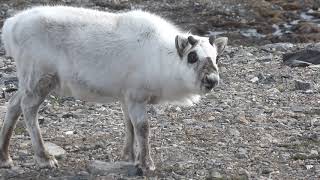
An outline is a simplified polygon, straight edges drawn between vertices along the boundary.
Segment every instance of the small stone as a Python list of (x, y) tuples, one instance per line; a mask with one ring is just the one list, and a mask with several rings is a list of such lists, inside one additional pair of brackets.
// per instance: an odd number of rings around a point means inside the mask
[(148, 111), (148, 113), (152, 114), (153, 115), (161, 115), (165, 114), (164, 110), (162, 109), (156, 108), (158, 107), (151, 106)]
[(131, 163), (125, 162), (106, 162), (95, 160), (91, 162), (90, 163), (87, 168), (90, 174), (93, 175), (99, 175), (118, 174), (128, 176), (142, 176), (143, 174), (142, 169), (138, 167)]
[(181, 112), (181, 108), (180, 107), (176, 107), (175, 109), (177, 112)]
[(89, 176), (89, 173), (86, 171), (81, 171), (77, 173), (78, 175), (85, 176)]
[(243, 168), (239, 169), (239, 176), (244, 177), (241, 179), (249, 179), (250, 177), (250, 173), (245, 169), (241, 169)]
[(67, 114), (63, 114), (62, 117), (63, 118), (78, 118), (78, 116), (72, 113), (65, 113)]
[(311, 83), (302, 81), (300, 80), (296, 80), (294, 81), (295, 85), (295, 90), (307, 90), (311, 89)]
[(305, 165), (306, 169), (308, 170), (313, 168), (315, 166), (311, 165)]
[(237, 137), (240, 136), (240, 132), (236, 129), (229, 128), (231, 129), (227, 130), (229, 131), (230, 135)]
[(300, 51), (291, 53), (287, 53), (283, 55), (283, 63), (291, 67), (305, 67), (307, 66), (320, 64), (320, 51), (318, 50), (307, 49)]
[(259, 81), (259, 78), (257, 77), (253, 77), (255, 78), (250, 79), (250, 82), (255, 83)]
[(267, 175), (273, 172), (273, 170), (271, 168), (265, 167), (263, 168), (261, 173)]
[(241, 159), (246, 158), (248, 157), (247, 152), (247, 150), (243, 148), (240, 147), (238, 150), (237, 154), (236, 155), (237, 157)]
[(67, 131), (63, 134), (70, 135), (74, 134), (74, 131)]
[(276, 88), (270, 88), (272, 89), (268, 89), (267, 92), (273, 94), (278, 94), (281, 92)]
[(61, 159), (66, 153), (66, 151), (64, 149), (57, 145), (53, 143), (49, 142), (45, 142), (45, 144), (44, 144), (49, 154), (53, 155), (54, 156), (59, 159)]
[(5, 64), (2, 60), (1, 58), (0, 64), (0, 68), (4, 67), (5, 65)]
[(43, 116), (39, 115), (38, 120), (38, 121), (41, 126), (44, 122), (45, 118)]
[(214, 121), (216, 119), (215, 116), (210, 116), (208, 119), (208, 121)]
[(311, 150), (310, 153), (312, 155), (318, 155), (318, 151), (316, 150)]
[(263, 49), (270, 50), (274, 49), (278, 51), (286, 51), (293, 47), (294, 45), (291, 43), (275, 43), (273, 44), (268, 44), (261, 47)]
[(263, 62), (271, 62), (273, 58), (273, 56), (271, 53), (270, 55), (262, 57), (256, 61)]
[(22, 166), (23, 167), (28, 167), (26, 168), (33, 167), (35, 166), (35, 163), (33, 162), (25, 162), (27, 163), (23, 163)]
[(222, 179), (223, 177), (220, 172), (217, 171), (219, 170), (212, 169), (214, 170), (210, 170), (209, 175), (207, 178), (208, 179)]
[(184, 119), (183, 122), (188, 125), (196, 124), (197, 121), (194, 119)]
[(269, 74), (263, 75), (265, 74), (259, 73), (258, 76), (259, 81), (264, 84), (271, 84), (276, 82), (276, 81), (273, 75)]
[(238, 121), (243, 124), (249, 124), (249, 122), (246, 118), (245, 114), (244, 113), (240, 113), (237, 118)]
[(301, 113), (305, 112), (305, 108), (297, 105), (295, 105), (291, 107), (291, 111), (295, 112), (296, 113)]

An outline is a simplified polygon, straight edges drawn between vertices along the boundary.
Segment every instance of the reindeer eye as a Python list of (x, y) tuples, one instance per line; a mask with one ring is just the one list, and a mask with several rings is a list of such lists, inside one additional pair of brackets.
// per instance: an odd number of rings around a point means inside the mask
[(216, 63), (219, 63), (219, 60), (220, 56), (217, 56), (216, 59)]
[(198, 57), (196, 53), (197, 52), (192, 51), (194, 52), (190, 52), (188, 55), (188, 63), (192, 64), (198, 61)]

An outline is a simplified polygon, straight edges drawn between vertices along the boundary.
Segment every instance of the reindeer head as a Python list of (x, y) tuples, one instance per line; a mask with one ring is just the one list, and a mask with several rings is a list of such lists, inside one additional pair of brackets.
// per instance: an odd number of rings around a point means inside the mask
[(175, 39), (176, 48), (179, 55), (181, 59), (187, 66), (195, 71), (196, 76), (196, 85), (201, 93), (206, 93), (210, 92), (213, 88), (219, 84), (219, 72), (216, 60), (217, 56), (221, 54), (224, 50), (227, 44), (228, 38), (222, 37), (216, 39), (212, 36), (208, 38), (191, 35), (187, 37), (182, 37), (184, 36), (177, 35)]

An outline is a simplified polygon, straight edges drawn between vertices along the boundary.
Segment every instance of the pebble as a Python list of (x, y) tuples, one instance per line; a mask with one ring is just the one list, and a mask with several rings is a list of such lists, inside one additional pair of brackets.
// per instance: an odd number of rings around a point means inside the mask
[(236, 157), (241, 158), (239, 159), (248, 158), (248, 154), (247, 156), (248, 153), (246, 149), (240, 147), (238, 150), (237, 155), (236, 153)]
[(231, 128), (228, 130), (230, 134), (231, 135), (235, 137), (239, 137), (240, 136), (240, 132), (236, 129)]
[(255, 78), (250, 79), (250, 82), (255, 83), (259, 81), (259, 78), (257, 77), (253, 77)]
[(315, 166), (311, 165), (305, 165), (306, 169), (308, 170), (313, 168)]
[(316, 150), (311, 150), (310, 153), (312, 155), (318, 155), (318, 151)]
[(69, 135), (70, 135), (74, 134), (74, 131), (67, 131), (65, 132), (64, 133), (64, 134)]
[(106, 162), (95, 160), (91, 162), (90, 162), (87, 169), (91, 175), (99, 175), (118, 174), (128, 176), (142, 176), (143, 174), (142, 170), (133, 164), (132, 163), (122, 162)]
[(301, 80), (295, 80), (294, 82), (295, 86), (295, 90), (305, 90), (303, 91), (311, 89), (311, 83), (310, 82), (306, 82)]

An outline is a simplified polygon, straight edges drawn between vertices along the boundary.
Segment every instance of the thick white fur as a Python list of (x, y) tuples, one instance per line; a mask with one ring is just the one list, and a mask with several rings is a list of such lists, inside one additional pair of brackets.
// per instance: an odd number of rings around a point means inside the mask
[[(55, 8), (47, 7), (38, 7), (23, 12), (5, 21), (2, 37), (7, 54), (16, 60), (18, 75), (20, 82), (20, 87), (27, 87), (31, 85), (30, 81), (37, 82), (37, 78), (41, 78), (43, 71), (58, 75), (60, 82), (57, 90), (63, 95), (72, 96), (84, 100), (105, 102), (106, 98), (120, 98), (129, 90), (138, 96), (151, 96), (158, 101), (179, 101), (187, 104), (191, 104), (199, 99), (199, 87), (195, 85), (196, 77), (193, 70), (179, 60), (174, 41), (176, 35), (185, 35), (174, 26), (161, 18), (152, 14), (141, 11), (133, 11), (126, 13), (114, 14), (85, 9), (60, 6)], [(87, 24), (91, 26), (82, 26)]]
[[(5, 21), (3, 28), (2, 38), (7, 54), (15, 59), (19, 81), (19, 90), (10, 101), (8, 109), (0, 137), (0, 167), (9, 167), (13, 164), (8, 152), (9, 140), (19, 115), (23, 113), (35, 152), (35, 158), (40, 167), (57, 167), (57, 161), (47, 153), (44, 147), (37, 120), (37, 112), (46, 95), (53, 90), (64, 96), (71, 96), (84, 100), (104, 103), (110, 100), (116, 99), (121, 101), (126, 127), (126, 141), (123, 155), (124, 159), (138, 163), (144, 168), (155, 169), (149, 151), (149, 127), (145, 112), (147, 103), (172, 102), (181, 102), (185, 104), (191, 104), (198, 100), (203, 91), (200, 87), (202, 74), (212, 72), (206, 76), (218, 82), (219, 78), (215, 60), (217, 53), (221, 51), (226, 43), (226, 39), (220, 39), (212, 43), (206, 38), (195, 36), (198, 43), (186, 40), (189, 34), (181, 32), (173, 25), (161, 18), (152, 14), (141, 11), (134, 11), (116, 14), (85, 9), (60, 6), (52, 7), (47, 6), (33, 8), (22, 12)], [(195, 50), (203, 63), (187, 63), (186, 54)], [(137, 153), (134, 152), (134, 141), (138, 144)], [(189, 45), (182, 45), (185, 41), (189, 41)], [(180, 56), (176, 50), (179, 49)], [(180, 53), (184, 53), (183, 58)]]

